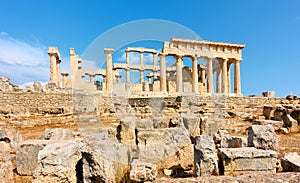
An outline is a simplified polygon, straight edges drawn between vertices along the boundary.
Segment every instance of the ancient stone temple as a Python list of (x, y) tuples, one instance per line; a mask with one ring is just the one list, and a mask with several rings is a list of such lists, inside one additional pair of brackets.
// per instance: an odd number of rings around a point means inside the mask
[[(75, 53), (73, 48), (70, 49), (70, 80), (67, 73), (61, 73), (63, 81), (61, 86), (60, 79), (60, 55), (56, 47), (50, 47), (48, 53), (50, 57), (50, 83), (54, 83), (57, 87), (68, 88), (74, 87), (74, 82), (76, 82), (76, 89), (97, 90), (107, 93), (114, 93), (118, 90), (128, 94), (130, 96), (133, 92), (142, 94), (143, 96), (159, 94), (174, 94), (179, 95), (187, 93), (201, 94), (206, 93), (217, 93), (241, 95), (241, 84), (240, 63), (242, 60), (242, 50), (245, 45), (201, 40), (193, 40), (178, 38), (172, 38), (170, 42), (164, 42), (163, 48), (159, 52), (154, 49), (144, 48), (137, 48), (129, 47), (125, 50), (126, 56), (126, 63), (116, 63), (113, 58), (114, 49), (105, 48), (104, 52), (106, 56), (106, 69), (85, 69), (80, 66), (81, 60)], [(131, 71), (138, 71), (140, 74), (139, 82), (131, 83), (130, 79)], [(130, 59), (129, 54), (132, 52), (139, 53), (139, 64), (130, 63)], [(153, 64), (149, 65), (144, 63), (144, 53), (152, 54)], [(176, 59), (175, 63), (171, 66), (166, 66), (166, 57), (171, 56)], [(191, 58), (192, 62), (191, 68), (183, 64), (183, 57)], [(234, 64), (233, 83), (231, 79), (230, 67)], [(103, 81), (95, 82), (95, 76), (102, 76)], [(207, 64), (198, 64), (198, 59), (204, 59)], [(126, 74), (123, 77), (117, 70), (124, 70)], [(122, 77), (126, 78), (124, 83), (120, 82)], [(145, 78), (145, 71), (150, 71), (148, 75)], [(88, 76), (88, 81), (85, 77)]]

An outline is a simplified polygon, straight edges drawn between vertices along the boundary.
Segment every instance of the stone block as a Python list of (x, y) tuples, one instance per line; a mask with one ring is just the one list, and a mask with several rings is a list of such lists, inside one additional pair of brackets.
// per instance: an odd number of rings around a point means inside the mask
[[(252, 124), (255, 125), (268, 125), (268, 124), (272, 125), (275, 131), (276, 131), (283, 127), (283, 121), (279, 120), (281, 121), (269, 120), (261, 120), (257, 119), (253, 121)], [(274, 114), (275, 116), (275, 113)]]
[(147, 163), (137, 160), (139, 159), (134, 159), (130, 165), (130, 180), (137, 181), (137, 182), (154, 181), (156, 178), (158, 174), (158, 172), (157, 165), (151, 163)]
[(117, 137), (122, 143), (130, 145), (135, 145), (136, 143), (136, 126), (135, 117), (129, 116), (128, 117), (122, 118), (119, 125), (118, 124), (117, 131)]
[(189, 129), (190, 135), (191, 137), (195, 137), (200, 135), (200, 118), (196, 116), (190, 115), (192, 116), (184, 116), (183, 119), (184, 126), (188, 131)]
[(259, 149), (270, 150), (278, 150), (279, 142), (279, 136), (276, 135), (274, 130), (273, 126), (269, 124), (270, 125), (253, 125), (248, 128), (248, 146), (250, 147), (254, 147)]
[(25, 175), (29, 176), (33, 175), (38, 163), (38, 153), (48, 144), (53, 143), (53, 141), (43, 140), (26, 140), (28, 141), (24, 141), (17, 150), (16, 154), (16, 158), (17, 172), (21, 175)]
[(231, 148), (246, 147), (247, 145), (247, 139), (243, 137), (234, 136), (230, 136), (227, 130), (219, 130), (218, 132), (214, 134), (213, 138), (215, 143), (218, 148)]
[(285, 154), (283, 158), (281, 159), (281, 163), (283, 170), (283, 171), (288, 172), (300, 172), (300, 156), (295, 152), (291, 152), (286, 154)]
[(291, 115), (286, 113), (288, 112), (284, 112), (282, 116), (282, 119), (284, 124), (283, 126), (289, 129), (289, 132), (299, 132), (299, 128), (297, 120), (296, 120), (290, 116)]
[(75, 137), (75, 133), (73, 133), (70, 129), (60, 128), (53, 128), (49, 129), (46, 129), (43, 135), (43, 139), (48, 140), (69, 140), (74, 138)]
[(13, 165), (11, 160), (11, 156), (5, 153), (0, 151), (0, 182), (7, 183), (12, 183), (14, 182)]
[(274, 117), (274, 115), (275, 107), (273, 106), (268, 105), (264, 105), (263, 108), (263, 115), (264, 115), (266, 119), (270, 119)]
[(194, 155), (195, 175), (198, 176), (216, 175), (219, 173), (217, 152), (216, 151), (214, 142), (212, 137), (208, 135), (202, 135), (195, 138), (194, 151)]
[(273, 98), (275, 97), (275, 91), (266, 91), (262, 93), (263, 98), (264, 97), (268, 97)]
[(219, 148), (220, 172), (223, 175), (228, 175), (233, 176), (251, 173), (255, 173), (259, 172), (264, 173), (276, 173), (276, 169), (278, 166), (278, 158), (277, 160), (278, 152), (271, 150), (267, 150), (257, 149), (253, 147), (245, 147), (241, 148)]

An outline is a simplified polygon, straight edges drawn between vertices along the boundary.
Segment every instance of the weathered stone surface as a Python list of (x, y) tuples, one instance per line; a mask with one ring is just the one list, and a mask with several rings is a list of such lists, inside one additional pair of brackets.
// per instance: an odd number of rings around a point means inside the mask
[(43, 140), (26, 140), (28, 141), (24, 141), (17, 150), (16, 156), (16, 160), (17, 170), (20, 175), (29, 175), (29, 176), (33, 175), (38, 163), (38, 153), (48, 144), (53, 143), (53, 141)]
[(231, 148), (246, 147), (247, 145), (247, 139), (243, 137), (231, 136), (229, 134), (227, 130), (219, 130), (218, 132), (213, 135), (213, 138), (215, 143), (218, 148)]
[(154, 117), (153, 120), (153, 124), (154, 128), (168, 128), (168, 124), (169, 125), (166, 121), (165, 123), (165, 118), (163, 117)]
[(1, 127), (3, 128), (0, 128), (0, 141), (4, 141), (2, 143), (2, 145), (0, 145), (0, 150), (8, 152), (9, 151), (15, 152), (18, 146), (23, 140), (18, 130), (6, 128)]
[(81, 153), (81, 149), (82, 149), (84, 145), (83, 141), (78, 139), (79, 140), (69, 140), (57, 141), (56, 143), (50, 144), (44, 147), (45, 148), (38, 153), (38, 164), (35, 172), (33, 178), (33, 183), (44, 182), (77, 182), (77, 176), (76, 166), (82, 157)]
[(136, 143), (136, 126), (135, 117), (129, 116), (128, 117), (122, 118), (118, 127), (117, 128), (117, 137), (122, 143), (130, 145), (135, 145)]
[(134, 181), (140, 182), (149, 181), (154, 181), (156, 178), (158, 174), (157, 165), (151, 163), (147, 163), (139, 161), (138, 159), (134, 159), (130, 165), (130, 179)]
[(264, 115), (266, 119), (272, 119), (270, 118), (274, 117), (274, 115), (275, 107), (268, 105), (264, 105), (263, 108), (263, 115)]
[(285, 97), (287, 98), (285, 99), (290, 100), (296, 100), (297, 98), (297, 96), (292, 94), (289, 95)]
[(248, 146), (251, 147), (255, 147), (259, 149), (272, 150), (278, 150), (279, 142), (279, 136), (276, 135), (274, 129), (272, 125), (253, 125), (248, 128)]
[(257, 173), (258, 171), (262, 172), (275, 173), (278, 166), (277, 153), (276, 151), (268, 150), (264, 150), (258, 149), (251, 147), (245, 147), (243, 148), (220, 148), (219, 151), (219, 156), (221, 163), (222, 170), (221, 168), (220, 170), (221, 174), (228, 175), (238, 175), (250, 173)]
[(188, 131), (189, 129), (190, 135), (191, 137), (195, 137), (200, 135), (200, 118), (196, 116), (192, 115), (188, 116), (189, 115), (185, 115), (184, 117), (183, 115), (183, 120), (184, 126)]
[(201, 117), (200, 118), (200, 134), (203, 135), (201, 134), (206, 134), (207, 133), (208, 123), (207, 125), (208, 117), (207, 116), (203, 116)]
[(136, 122), (136, 126), (137, 128), (152, 129), (153, 127), (153, 120), (148, 118), (144, 119), (137, 119)]
[(141, 161), (146, 162), (153, 163), (158, 165), (159, 170), (164, 169), (171, 169), (176, 166), (180, 165), (184, 170), (190, 170), (193, 165), (193, 148), (190, 140), (189, 133), (185, 128), (179, 128), (176, 127), (172, 128), (159, 129), (147, 130), (139, 130), (137, 134), (138, 134), (138, 157)]
[(214, 142), (212, 137), (208, 135), (202, 135), (195, 138), (194, 152), (195, 173), (196, 176), (217, 175), (219, 171), (218, 166), (218, 159), (216, 151)]
[(255, 125), (268, 125), (268, 124), (272, 125), (275, 131), (276, 131), (283, 127), (283, 121), (267, 120), (261, 120), (257, 119), (253, 121), (252, 124)]
[(286, 113), (288, 112), (284, 112), (282, 116), (283, 124), (284, 122), (284, 127), (288, 128), (290, 132), (298, 132), (299, 130), (299, 128), (297, 120), (293, 119), (289, 114)]
[(283, 171), (288, 172), (300, 172), (300, 157), (296, 152), (293, 152), (285, 154), (283, 158), (281, 159), (281, 163), (283, 170)]
[(285, 108), (281, 105), (276, 105), (274, 113), (274, 120), (277, 121), (282, 121), (282, 116), (285, 111)]
[(274, 98), (275, 96), (275, 91), (264, 91), (266, 92), (262, 92), (262, 96), (265, 97), (269, 97)]
[(72, 139), (77, 135), (69, 129), (61, 128), (52, 128), (50, 129), (46, 129), (43, 135), (43, 139), (48, 140), (68, 140)]
[(11, 159), (11, 156), (5, 153), (0, 151), (0, 182), (5, 183), (12, 183), (14, 182), (13, 167)]

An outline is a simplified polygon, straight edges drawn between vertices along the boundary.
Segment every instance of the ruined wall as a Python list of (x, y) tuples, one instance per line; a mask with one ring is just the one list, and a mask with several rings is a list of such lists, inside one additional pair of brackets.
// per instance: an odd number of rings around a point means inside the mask
[(72, 95), (71, 92), (66, 93), (56, 92), (51, 93), (39, 92), (0, 92), (0, 114), (4, 115), (11, 114), (17, 115), (21, 117), (23, 115), (27, 116), (30, 115), (57, 114), (61, 114), (72, 113), (73, 109)]

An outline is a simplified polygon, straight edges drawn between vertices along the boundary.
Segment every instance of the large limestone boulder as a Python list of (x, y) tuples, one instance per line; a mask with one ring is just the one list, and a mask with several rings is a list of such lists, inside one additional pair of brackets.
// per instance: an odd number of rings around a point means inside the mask
[(10, 155), (5, 153), (5, 152), (0, 151), (0, 182), (3, 183), (12, 183), (14, 182), (13, 167), (12, 160)]
[(283, 158), (281, 159), (281, 163), (283, 170), (283, 171), (288, 172), (300, 172), (300, 156), (295, 152), (291, 152), (286, 154), (285, 154)]
[[(266, 125), (271, 124), (273, 127), (275, 131), (281, 130), (279, 129), (283, 127), (283, 122), (280, 117), (280, 121), (270, 120), (265, 120), (257, 119), (252, 122), (253, 125)], [(275, 116), (275, 111), (274, 114)]]
[(278, 150), (279, 142), (279, 136), (276, 135), (273, 126), (269, 124), (270, 125), (253, 125), (248, 128), (248, 146), (251, 147), (255, 147), (259, 149), (269, 150), (273, 150), (277, 151)]
[(29, 176), (33, 175), (36, 168), (38, 164), (38, 153), (47, 145), (51, 143), (53, 143), (53, 141), (43, 140), (27, 140), (22, 143), (17, 150), (16, 154), (16, 158), (17, 172), (21, 175), (25, 175)]
[(230, 136), (227, 130), (220, 130), (215, 134), (214, 134), (213, 138), (215, 143), (218, 148), (233, 148), (246, 147), (247, 145), (247, 139), (243, 137), (234, 136)]
[(195, 174), (197, 176), (216, 175), (219, 173), (217, 152), (216, 151), (214, 142), (212, 137), (208, 135), (203, 135), (196, 137), (195, 141), (194, 150), (194, 154)]
[(130, 180), (137, 181), (137, 182), (154, 181), (156, 178), (158, 174), (157, 165), (151, 163), (147, 163), (139, 161), (138, 159), (134, 159), (130, 165)]
[(293, 119), (290, 115), (291, 114), (289, 114), (285, 111), (282, 116), (283, 124), (284, 122), (284, 127), (288, 128), (289, 130), (289, 132), (299, 132), (299, 128), (297, 120)]
[(277, 158), (278, 154), (276, 151), (268, 150), (257, 149), (253, 147), (245, 147), (241, 148), (220, 148), (219, 151), (220, 167), (220, 171), (221, 175), (228, 175), (233, 176), (247, 174), (257, 174), (258, 172), (265, 173), (276, 173), (276, 169), (278, 166), (278, 160)]
[(82, 157), (81, 150), (84, 146), (84, 142), (80, 139), (76, 140), (69, 140), (57, 141), (56, 143), (50, 144), (44, 147), (45, 148), (38, 153), (38, 164), (35, 172), (33, 178), (33, 183), (46, 182), (71, 182), (76, 183), (79, 178), (80, 181), (80, 172), (82, 168), (78, 166)]
[(263, 115), (264, 115), (266, 119), (272, 119), (274, 116), (275, 107), (270, 105), (264, 105), (263, 108)]
[(147, 130), (141, 130), (140, 128), (137, 134), (138, 144), (138, 152), (137, 157), (140, 161), (152, 163), (157, 165), (159, 170), (168, 169), (172, 169), (179, 166), (187, 173), (192, 173), (193, 161), (193, 147), (190, 139), (189, 132), (184, 128), (173, 127), (175, 128), (170, 128)]

